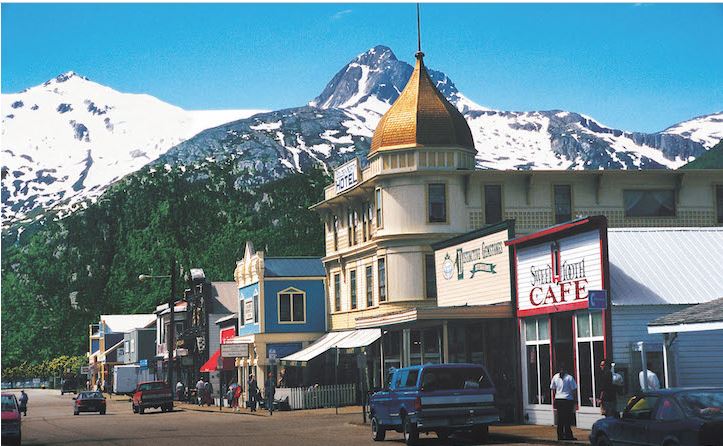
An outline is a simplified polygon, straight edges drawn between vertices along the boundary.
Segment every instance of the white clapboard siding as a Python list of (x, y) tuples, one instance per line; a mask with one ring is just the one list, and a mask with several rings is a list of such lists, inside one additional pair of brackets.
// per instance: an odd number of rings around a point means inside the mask
[[(672, 359), (671, 364), (677, 377), (676, 387), (723, 386), (723, 331), (706, 331), (679, 334), (673, 345), (671, 352)], [(646, 324), (659, 317), (690, 307), (686, 305), (636, 305), (634, 306), (614, 306), (612, 314), (613, 360), (618, 363), (630, 365), (633, 359), (630, 354), (640, 354), (632, 351), (631, 346), (640, 341), (662, 345), (663, 341), (663, 334), (648, 334)]]
[[(579, 262), (584, 259), (585, 263), (585, 272), (587, 281), (586, 290), (602, 290), (601, 256), (599, 234), (598, 230), (593, 230), (559, 240), (561, 264)], [(551, 265), (551, 253), (550, 242), (519, 249), (517, 253), (517, 274), (518, 310), (526, 310), (537, 308), (531, 304), (529, 297), (530, 292), (535, 285), (531, 271), (532, 268), (544, 268)], [(571, 303), (574, 298), (574, 290), (572, 290), (572, 300), (569, 295), (566, 303)], [(558, 311), (562, 311), (563, 305), (557, 304)], [(546, 291), (547, 285), (541, 285)], [(538, 306), (553, 306), (550, 304)]]

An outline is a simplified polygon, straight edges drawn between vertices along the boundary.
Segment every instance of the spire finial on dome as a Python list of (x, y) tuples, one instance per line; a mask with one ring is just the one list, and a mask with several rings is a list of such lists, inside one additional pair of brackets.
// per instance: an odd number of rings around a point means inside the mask
[(415, 56), (418, 60), (424, 57), (424, 54), (421, 49), (421, 34), (420, 13), (420, 7), (418, 2), (416, 6), (417, 14), (417, 20), (418, 42), (418, 50), (415, 54)]

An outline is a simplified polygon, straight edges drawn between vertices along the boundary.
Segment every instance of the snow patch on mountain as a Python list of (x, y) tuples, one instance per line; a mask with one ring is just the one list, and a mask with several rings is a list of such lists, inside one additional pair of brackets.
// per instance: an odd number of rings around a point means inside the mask
[(661, 133), (679, 135), (702, 144), (707, 148), (711, 148), (723, 139), (723, 111), (716, 113), (697, 117), (687, 121), (682, 122), (667, 128)]

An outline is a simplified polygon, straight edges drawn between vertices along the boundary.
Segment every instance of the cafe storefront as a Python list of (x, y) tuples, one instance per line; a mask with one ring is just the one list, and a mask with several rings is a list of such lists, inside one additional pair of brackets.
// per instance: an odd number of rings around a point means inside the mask
[[(550, 386), (551, 378), (562, 364), (578, 383), (577, 406), (577, 427), (589, 428), (601, 415), (596, 399), (601, 360), (611, 357), (609, 296), (605, 290), (609, 290), (609, 281), (607, 247), (607, 223), (605, 217), (588, 217), (508, 241), (507, 245), (513, 247), (516, 277), (517, 310), (521, 357), (523, 420), (535, 424), (553, 424), (555, 419)], [(605, 296), (599, 309), (591, 309), (589, 296), (592, 290), (598, 296)]]

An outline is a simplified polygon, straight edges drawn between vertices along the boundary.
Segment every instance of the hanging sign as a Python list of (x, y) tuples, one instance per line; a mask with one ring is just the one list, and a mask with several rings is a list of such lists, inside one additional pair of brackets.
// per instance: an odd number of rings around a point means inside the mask
[(244, 343), (244, 344), (238, 343), (240, 344), (221, 344), (221, 357), (237, 358), (248, 357), (249, 355), (249, 345)]
[(607, 309), (607, 290), (590, 290), (588, 294), (588, 309), (596, 309), (603, 310)]

